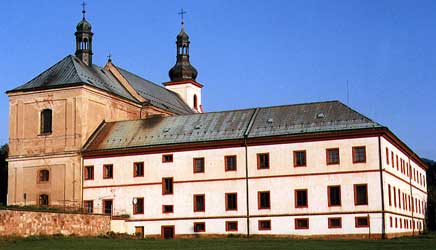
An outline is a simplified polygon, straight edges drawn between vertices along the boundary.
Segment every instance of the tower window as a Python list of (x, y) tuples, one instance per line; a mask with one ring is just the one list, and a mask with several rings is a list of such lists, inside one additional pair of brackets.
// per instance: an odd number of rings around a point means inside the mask
[(194, 158), (193, 161), (194, 166), (192, 167), (194, 167), (193, 172), (196, 173), (204, 173), (205, 171), (205, 167), (204, 169), (205, 163), (205, 159), (203, 158)]
[(257, 154), (257, 168), (260, 169), (269, 169), (269, 153), (261, 153)]
[(169, 178), (162, 178), (162, 194), (164, 195), (168, 195), (173, 194), (173, 178), (171, 177)]
[(39, 182), (48, 182), (49, 180), (49, 170), (43, 169), (45, 170), (40, 170), (39, 173), (39, 179), (38, 177)]
[(46, 194), (41, 194), (39, 197), (39, 205), (42, 206), (48, 206), (49, 204), (49, 196)]
[[(360, 146), (358, 147), (353, 147), (353, 163), (365, 163), (366, 161), (366, 150), (365, 146)], [(397, 162), (398, 164), (398, 161)]]
[(194, 109), (196, 109), (197, 111), (198, 108), (197, 95), (194, 95), (193, 98), (193, 105)]
[(40, 133), (43, 134), (48, 134), (52, 133), (52, 110), (50, 109), (44, 109), (41, 113), (41, 120)]
[(113, 177), (113, 165), (111, 164), (105, 164), (107, 165), (103, 165), (103, 179), (112, 179)]
[(225, 156), (225, 171), (236, 171), (237, 169), (237, 156), (235, 155), (231, 155), (233, 156)]

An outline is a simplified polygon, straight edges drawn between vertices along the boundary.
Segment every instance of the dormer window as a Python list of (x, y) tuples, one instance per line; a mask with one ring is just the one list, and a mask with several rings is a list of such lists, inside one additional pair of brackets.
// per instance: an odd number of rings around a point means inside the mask
[(52, 132), (52, 110), (50, 109), (43, 109), (41, 113), (40, 134), (51, 134)]

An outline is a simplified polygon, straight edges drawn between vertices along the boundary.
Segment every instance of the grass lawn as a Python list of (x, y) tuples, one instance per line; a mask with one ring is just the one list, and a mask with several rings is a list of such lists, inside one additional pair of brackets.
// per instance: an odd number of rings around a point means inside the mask
[(258, 238), (249, 239), (239, 238), (211, 239), (190, 239), (160, 240), (142, 239), (144, 240), (122, 239), (88, 238), (70, 237), (33, 237), (25, 239), (0, 239), (0, 249), (16, 250), (21, 249), (42, 249), (40, 250), (60, 249), (89, 250), (87, 249), (100, 250), (116, 249), (123, 250), (143, 249), (152, 250), (186, 249), (227, 250), (240, 250), (244, 249), (253, 250), (263, 249), (280, 250), (290, 250), (294, 249), (303, 250), (319, 249), (350, 250), (357, 249), (355, 250), (374, 249), (380, 250), (387, 249), (397, 250), (404, 249), (416, 249), (421, 250), (432, 249), (436, 249), (436, 234), (430, 234), (412, 238), (403, 238), (387, 240), (305, 240)]

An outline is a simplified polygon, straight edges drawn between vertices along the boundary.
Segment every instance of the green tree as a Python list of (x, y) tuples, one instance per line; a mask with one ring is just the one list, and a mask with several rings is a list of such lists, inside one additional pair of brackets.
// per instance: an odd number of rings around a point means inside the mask
[(427, 176), (427, 190), (428, 194), (427, 207), (427, 225), (429, 230), (434, 231), (436, 230), (436, 162), (430, 160), (424, 159), (423, 160), (424, 162), (428, 164), (429, 167), (426, 174)]
[(0, 148), (0, 204), (6, 204), (7, 196), (8, 176), (8, 168), (6, 158), (7, 160), (9, 148), (7, 143)]

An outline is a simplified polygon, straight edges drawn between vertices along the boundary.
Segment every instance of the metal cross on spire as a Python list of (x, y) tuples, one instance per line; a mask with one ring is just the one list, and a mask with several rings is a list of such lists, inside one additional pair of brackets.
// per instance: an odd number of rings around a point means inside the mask
[(184, 14), (188, 13), (182, 9), (184, 8), (181, 8), (181, 10), (178, 14), (181, 16), (181, 20), (182, 26), (184, 23)]
[(80, 5), (82, 5), (82, 9), (83, 19), (85, 19), (86, 8), (85, 10), (86, 4), (84, 0), (83, 0), (82, 4)]
[(108, 58), (108, 62), (111, 62), (112, 60), (112, 55), (110, 52), (107, 57)]

